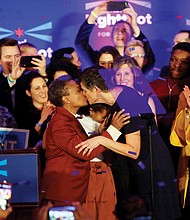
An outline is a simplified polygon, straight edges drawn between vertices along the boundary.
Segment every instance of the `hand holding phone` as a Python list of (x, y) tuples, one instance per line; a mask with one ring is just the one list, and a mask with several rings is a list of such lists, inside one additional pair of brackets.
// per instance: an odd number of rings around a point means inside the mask
[(42, 59), (41, 56), (37, 55), (39, 56), (22, 56), (20, 62), (20, 66), (26, 68), (32, 67), (36, 67), (36, 65), (31, 62), (33, 58), (40, 59), (41, 60)]
[(109, 2), (108, 2), (107, 6), (107, 10), (110, 11), (120, 11), (124, 10), (124, 9), (129, 7), (128, 2), (126, 1), (111, 1)]
[(5, 181), (1, 182), (0, 183), (0, 208), (4, 210), (6, 210), (7, 206), (7, 205), (9, 202), (12, 196), (12, 184), (8, 183)]
[(48, 212), (49, 220), (56, 220), (60, 219), (69, 220), (75, 220), (74, 214), (73, 213), (76, 209), (76, 207), (74, 206), (62, 206), (58, 207), (54, 207), (50, 208)]

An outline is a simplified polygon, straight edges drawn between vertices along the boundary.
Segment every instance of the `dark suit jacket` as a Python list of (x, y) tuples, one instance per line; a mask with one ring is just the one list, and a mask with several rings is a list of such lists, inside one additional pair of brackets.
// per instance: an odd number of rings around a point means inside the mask
[[(87, 192), (89, 177), (90, 164), (90, 160), (98, 155), (104, 151), (105, 149), (102, 145), (93, 150), (90, 156), (82, 156), (82, 153), (78, 154), (78, 149), (75, 149), (75, 146), (79, 143), (87, 139), (87, 136), (83, 128), (76, 118), (68, 111), (65, 109), (60, 107), (56, 107), (56, 112), (52, 119), (51, 119), (47, 129), (46, 139), (47, 143), (46, 150), (46, 154), (47, 160), (45, 169), (42, 180), (42, 190), (45, 191), (45, 199), (54, 201), (56, 205), (60, 205), (74, 201), (85, 202)], [(111, 138), (111, 136), (106, 132), (101, 135)]]
[(1, 71), (0, 76), (0, 105), (6, 107), (9, 111), (9, 112), (13, 114), (13, 105), (11, 92), (13, 88), (14, 87), (10, 87), (8, 83), (7, 79), (2, 73)]

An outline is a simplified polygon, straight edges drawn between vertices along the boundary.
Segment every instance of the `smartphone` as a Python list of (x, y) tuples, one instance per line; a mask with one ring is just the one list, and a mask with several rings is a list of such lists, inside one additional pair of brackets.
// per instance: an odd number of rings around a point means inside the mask
[(20, 62), (20, 66), (25, 68), (30, 67), (35, 67), (37, 66), (31, 63), (32, 59), (32, 58), (36, 58), (41, 60), (42, 59), (41, 56), (22, 56)]
[(62, 206), (58, 207), (54, 207), (50, 208), (48, 212), (49, 220), (58, 220), (62, 219), (67, 220), (75, 220), (74, 213), (73, 213), (76, 209), (76, 207), (74, 206)]
[(8, 183), (5, 181), (1, 182), (0, 183), (0, 207), (1, 209), (6, 210), (7, 206), (8, 202), (9, 203), (12, 196), (12, 184), (10, 183)]
[(107, 6), (107, 10), (110, 11), (121, 11), (128, 7), (129, 7), (128, 2), (126, 1), (112, 1), (108, 2)]

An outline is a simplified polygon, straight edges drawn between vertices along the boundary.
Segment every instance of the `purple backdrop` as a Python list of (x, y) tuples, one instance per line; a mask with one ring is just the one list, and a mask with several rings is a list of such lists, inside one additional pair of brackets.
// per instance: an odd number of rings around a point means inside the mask
[[(36, 45), (40, 53), (42, 53), (46, 56), (48, 61), (51, 56), (52, 51), (61, 47), (74, 46), (74, 40), (78, 29), (94, 6), (103, 1), (89, 0), (14, 0), (8, 1), (2, 0), (0, 7), (0, 38), (7, 37), (11, 37), (16, 39), (21, 42), (27, 41)], [(173, 39), (173, 37), (180, 29), (189, 29), (190, 21), (189, 11), (190, 5), (190, 0), (170, 0), (166, 1), (162, 0), (130, 0), (130, 2), (138, 14), (138, 22), (141, 29), (149, 40), (156, 56), (156, 62), (154, 71), (155, 77), (159, 74), (159, 69), (168, 63), (170, 53)], [(110, 24), (122, 16), (116, 14), (112, 15), (108, 14), (98, 19), (98, 24), (94, 29), (90, 40), (92, 45), (95, 49), (99, 49), (102, 46), (110, 44)]]

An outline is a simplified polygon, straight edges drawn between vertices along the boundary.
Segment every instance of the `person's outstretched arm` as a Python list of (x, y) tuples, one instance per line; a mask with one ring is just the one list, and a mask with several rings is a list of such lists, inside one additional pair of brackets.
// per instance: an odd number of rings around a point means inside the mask
[(94, 8), (92, 12), (91, 12), (89, 16), (82, 25), (79, 30), (76, 37), (75, 42), (75, 46), (77, 50), (82, 56), (89, 57), (91, 62), (94, 64), (96, 63), (96, 60), (98, 52), (93, 49), (89, 43), (89, 41), (90, 35), (95, 25), (96, 21), (97, 18), (101, 15), (105, 13), (107, 8), (107, 3), (104, 3)]

